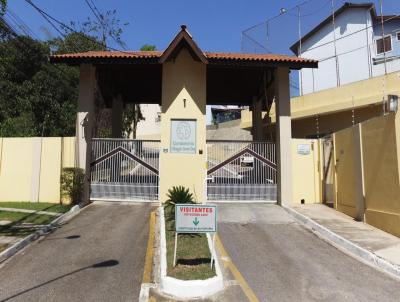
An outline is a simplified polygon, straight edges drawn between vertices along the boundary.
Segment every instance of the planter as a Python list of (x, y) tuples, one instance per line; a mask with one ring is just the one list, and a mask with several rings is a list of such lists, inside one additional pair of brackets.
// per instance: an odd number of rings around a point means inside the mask
[[(215, 260), (215, 268), (216, 276), (203, 280), (181, 280), (168, 276), (167, 275), (167, 254), (164, 209), (161, 205), (159, 209), (160, 233), (160, 288), (163, 293), (180, 298), (195, 298), (209, 296), (223, 290), (224, 284), (222, 274), (217, 257)], [(207, 234), (208, 245), (211, 251), (212, 242), (211, 241), (211, 236)]]

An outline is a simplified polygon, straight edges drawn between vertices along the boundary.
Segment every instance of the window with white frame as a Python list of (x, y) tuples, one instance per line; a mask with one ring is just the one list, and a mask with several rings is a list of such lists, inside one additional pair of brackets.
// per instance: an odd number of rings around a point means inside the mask
[(381, 54), (385, 52), (389, 52), (392, 51), (392, 42), (391, 35), (388, 35), (384, 37), (379, 39), (376, 39), (376, 48), (377, 54)]

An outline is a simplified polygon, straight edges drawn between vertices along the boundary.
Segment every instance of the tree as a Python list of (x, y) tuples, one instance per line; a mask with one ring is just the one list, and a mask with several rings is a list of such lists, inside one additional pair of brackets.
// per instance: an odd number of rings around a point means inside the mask
[(140, 49), (142, 51), (153, 51), (157, 50), (155, 45), (148, 44), (144, 44)]
[(49, 63), (49, 55), (55, 53), (92, 50), (100, 44), (89, 37), (84, 38), (81, 33), (73, 33), (62, 39), (58, 38), (44, 43), (24, 36), (16, 37), (10, 37), (0, 41), (0, 88), (1, 92), (0, 97), (0, 136), (71, 136), (75, 134), (75, 125), (79, 78), (79, 68), (62, 65), (54, 65)]
[(7, 1), (8, 0), (0, 0), (0, 16), (4, 15), (5, 11), (6, 11)]
[(126, 26), (130, 23), (124, 22), (121, 26), (121, 20), (117, 16), (117, 12), (114, 8), (114, 10), (109, 10), (104, 13), (97, 11), (95, 13), (95, 19), (88, 17), (86, 21), (82, 23), (71, 22), (71, 26), (79, 31), (84, 33), (88, 35), (94, 35), (96, 39), (100, 41), (101, 45), (105, 48), (110, 44), (109, 41), (112, 40), (120, 46), (124, 48), (126, 45), (121, 36), (123, 32), (122, 26)]
[(71, 32), (64, 37), (66, 38), (57, 38), (50, 40), (47, 42), (53, 54), (75, 53), (84, 52), (92, 50), (105, 50), (105, 48), (95, 37), (88, 34), (84, 32)]
[[(85, 22), (80, 31), (71, 31), (65, 27), (63, 37), (55, 38), (45, 42), (38, 41), (26, 36), (17, 36), (11, 29), (0, 15), (0, 136), (75, 136), (75, 126), (79, 81), (79, 68), (60, 64), (54, 65), (49, 63), (49, 55), (54, 54), (83, 52), (91, 50), (105, 50), (107, 46), (107, 39), (112, 38), (121, 42), (121, 36), (122, 30), (115, 15), (115, 11), (105, 13), (100, 19), (101, 23), (97, 24)], [(6, 1), (0, 0), (0, 8), (4, 7)], [(98, 37), (102, 38), (99, 42)]]

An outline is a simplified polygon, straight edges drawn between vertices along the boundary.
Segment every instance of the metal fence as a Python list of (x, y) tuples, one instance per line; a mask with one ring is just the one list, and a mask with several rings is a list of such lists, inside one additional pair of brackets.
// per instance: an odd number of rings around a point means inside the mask
[(94, 200), (141, 200), (153, 201), (158, 200), (159, 176), (159, 141), (147, 140), (105, 139), (92, 139), (91, 185), (90, 199)]
[(275, 147), (275, 143), (265, 142), (239, 141), (207, 141), (207, 157), (208, 161), (207, 182), (207, 196), (208, 200), (248, 201), (253, 200), (276, 201), (277, 197), (277, 175)]

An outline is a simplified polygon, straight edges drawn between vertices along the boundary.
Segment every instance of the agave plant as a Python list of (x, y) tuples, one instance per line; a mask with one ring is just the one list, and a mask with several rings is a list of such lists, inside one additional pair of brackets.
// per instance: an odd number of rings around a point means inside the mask
[(171, 190), (170, 188), (167, 195), (168, 199), (166, 203), (175, 205), (176, 204), (193, 204), (193, 197), (192, 193), (190, 193), (188, 188), (186, 188), (183, 186), (173, 186)]
[(183, 186), (173, 186), (172, 188), (168, 190), (167, 196), (168, 198), (166, 202), (166, 207), (170, 208), (168, 212), (170, 213), (169, 217), (168, 217), (170, 221), (174, 220), (175, 218), (175, 204), (193, 204), (194, 202), (192, 193), (190, 193), (188, 188), (186, 188)]

